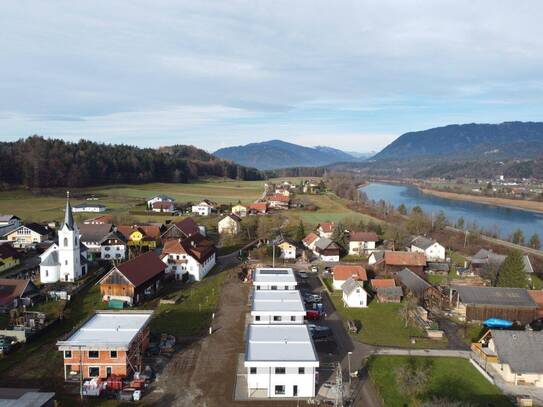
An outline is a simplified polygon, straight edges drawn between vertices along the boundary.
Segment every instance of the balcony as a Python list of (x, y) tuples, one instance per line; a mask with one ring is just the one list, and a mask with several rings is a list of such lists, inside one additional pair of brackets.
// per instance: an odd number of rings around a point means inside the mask
[(477, 360), (483, 362), (484, 364), (491, 363), (499, 363), (498, 358), (496, 353), (481, 343), (477, 342), (478, 343), (472, 343), (471, 348), (472, 351)]

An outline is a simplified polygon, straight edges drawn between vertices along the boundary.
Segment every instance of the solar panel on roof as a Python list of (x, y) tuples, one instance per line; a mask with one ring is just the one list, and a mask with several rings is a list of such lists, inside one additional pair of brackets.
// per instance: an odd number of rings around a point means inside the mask
[(279, 274), (286, 275), (290, 273), (286, 270), (260, 270), (259, 272), (260, 274), (275, 275)]

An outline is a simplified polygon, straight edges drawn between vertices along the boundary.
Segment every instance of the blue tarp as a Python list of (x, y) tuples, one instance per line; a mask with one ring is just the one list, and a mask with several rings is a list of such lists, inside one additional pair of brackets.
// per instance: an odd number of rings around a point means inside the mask
[(483, 322), (484, 326), (488, 327), (489, 328), (510, 328), (514, 325), (511, 321), (495, 318), (492, 318), (488, 319)]

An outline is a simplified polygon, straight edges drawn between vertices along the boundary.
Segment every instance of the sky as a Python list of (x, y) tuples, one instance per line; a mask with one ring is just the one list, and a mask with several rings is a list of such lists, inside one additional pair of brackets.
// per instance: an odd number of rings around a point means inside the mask
[(64, 1), (21, 0), (2, 3), (0, 17), (0, 141), (15, 140), (35, 134), (74, 141), (81, 139), (152, 147), (176, 144), (191, 144), (211, 152), (222, 147), (275, 139), (311, 146), (324, 145), (357, 152), (378, 151), (403, 133), (454, 123), (499, 123), (505, 121), (541, 121), (543, 109), (543, 1), (462, 0), (288, 1), (202, 1)]

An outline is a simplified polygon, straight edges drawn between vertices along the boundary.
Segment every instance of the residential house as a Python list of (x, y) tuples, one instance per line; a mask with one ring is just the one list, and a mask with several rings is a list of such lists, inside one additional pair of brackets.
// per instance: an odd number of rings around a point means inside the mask
[(82, 379), (100, 378), (105, 379), (111, 375), (126, 377), (143, 370), (143, 356), (149, 345), (149, 324), (153, 311), (144, 310), (136, 311), (97, 311), (65, 339), (57, 341), (58, 350), (63, 352), (64, 377), (66, 381), (80, 381), (82, 371)]
[(123, 235), (126, 239), (129, 247), (137, 247), (146, 250), (154, 250), (158, 245), (160, 241), (160, 227), (155, 225), (120, 225), (116, 227), (117, 231)]
[(178, 222), (173, 223), (164, 227), (161, 236), (162, 240), (173, 239), (183, 239), (192, 235), (199, 233), (205, 236), (205, 229), (197, 224), (191, 217), (188, 217)]
[(146, 298), (154, 296), (160, 289), (164, 279), (166, 266), (155, 252), (147, 252), (130, 260), (115, 266), (99, 281), (100, 289), (103, 301), (118, 300), (123, 302), (128, 305), (138, 304)]
[[(495, 253), (491, 250), (484, 249), (481, 249), (474, 255), (469, 258), (470, 262), (470, 271), (474, 274), (479, 275), (483, 270), (487, 268), (491, 268), (497, 270), (501, 267), (507, 256)], [(534, 272), (534, 270), (528, 255), (523, 255), (524, 269), (525, 273), (530, 277)]]
[(368, 265), (371, 266), (382, 264), (384, 260), (384, 255), (385, 251), (383, 250), (375, 250), (369, 255), (368, 260)]
[(254, 271), (253, 284), (255, 290), (296, 290), (297, 284), (292, 268), (258, 268)]
[(527, 388), (532, 387), (539, 389), (543, 387), (543, 331), (534, 331), (488, 330), (478, 342), (472, 344), (472, 360), (476, 363), (492, 377), (504, 382), (510, 386), (523, 386), (523, 392), (528, 393)]
[(368, 303), (368, 295), (363, 286), (363, 282), (352, 278), (350, 278), (344, 282), (341, 287), (342, 293), (342, 299), (345, 307), (354, 308), (366, 308)]
[(81, 203), (83, 204), (73, 205), (72, 209), (74, 213), (98, 213), (105, 212), (107, 208), (106, 207), (105, 205), (89, 203)]
[(382, 271), (386, 274), (393, 275), (408, 267), (412, 271), (420, 275), (424, 275), (424, 268), (426, 265), (426, 258), (423, 253), (411, 252), (388, 251), (384, 253), (382, 262), (375, 265), (376, 270)]
[(108, 260), (121, 261), (126, 259), (128, 255), (127, 240), (125, 236), (121, 233), (115, 230), (114, 230), (102, 238), (103, 239), (99, 242), (100, 246), (100, 258), (103, 260)]
[(14, 267), (20, 264), (20, 256), (17, 250), (12, 247), (9, 243), (0, 244), (0, 273)]
[(113, 225), (105, 223), (103, 224), (86, 224), (78, 225), (79, 232), (81, 237), (80, 238), (81, 242), (88, 248), (88, 259), (91, 260), (98, 257), (99, 258), (101, 254), (101, 242), (113, 229)]
[(192, 206), (192, 213), (196, 213), (200, 216), (209, 216), (213, 212), (215, 208), (215, 204), (209, 200), (204, 200), (199, 203), (199, 204)]
[(153, 204), (156, 202), (169, 202), (174, 203), (175, 199), (166, 195), (157, 195), (147, 200), (147, 208), (150, 210), (154, 209), (153, 208)]
[(68, 194), (66, 204), (64, 222), (58, 232), (58, 241), (53, 244), (40, 255), (40, 280), (41, 284), (54, 283), (61, 281), (66, 282), (73, 282), (84, 276), (87, 272), (88, 267), (87, 260), (87, 247), (80, 240), (80, 234), (77, 226), (74, 221)]
[(39, 294), (39, 290), (31, 280), (27, 279), (16, 279), (0, 278), (0, 312), (6, 312), (10, 310), (24, 305), (28, 306), (32, 305), (32, 298), (38, 294)]
[(34, 244), (43, 242), (49, 239), (51, 231), (48, 227), (35, 223), (27, 223), (29, 224), (22, 225), (7, 233), (6, 238), (14, 247), (21, 248), (28, 248)]
[(14, 215), (10, 214), (0, 214), (0, 237), (7, 235), (10, 232), (21, 226), (21, 219)]
[(416, 252), (425, 254), (427, 261), (432, 262), (441, 262), (445, 261), (445, 247), (440, 244), (436, 241), (423, 236), (416, 236), (411, 242), (410, 248), (411, 252)]
[(271, 208), (275, 209), (288, 210), (290, 205), (290, 197), (282, 194), (275, 193), (267, 197), (268, 206)]
[(375, 250), (377, 241), (380, 239), (375, 232), (368, 232), (358, 231), (356, 232), (351, 232), (349, 239), (349, 255), (369, 255)]
[(153, 202), (151, 206), (151, 210), (154, 212), (158, 212), (171, 213), (175, 211), (175, 208), (174, 203), (175, 202), (166, 200), (167, 201), (161, 201)]
[(303, 324), (306, 312), (302, 298), (298, 290), (255, 290), (253, 293), (251, 313), (252, 323), (257, 324)]
[(321, 237), (315, 243), (314, 254), (318, 256), (322, 261), (327, 262), (339, 262), (340, 254), (340, 247), (336, 243), (329, 239)]
[(452, 310), (459, 318), (468, 321), (484, 321), (490, 318), (495, 318), (513, 321), (518, 321), (523, 324), (531, 323), (537, 316), (538, 307), (526, 289), (520, 288), (489, 287), (477, 286), (458, 286), (451, 286), (450, 295), (450, 301)]
[(216, 264), (216, 250), (213, 242), (198, 233), (182, 239), (169, 239), (165, 241), (161, 256), (162, 260), (167, 265), (166, 274), (174, 273), (176, 280), (185, 279), (193, 281), (199, 281), (203, 279)]
[(277, 245), (277, 246), (280, 250), (281, 251), (280, 258), (287, 260), (295, 260), (297, 256), (298, 252), (298, 248), (296, 243), (290, 239), (284, 238), (282, 238)]
[(316, 233), (312, 232), (311, 232), (302, 240), (302, 244), (307, 248), (310, 250), (314, 251), (316, 242), (319, 238), (319, 237)]
[(231, 209), (231, 212), (239, 217), (243, 217), (247, 216), (248, 212), (248, 208), (240, 203), (236, 204), (238, 205), (234, 205)]
[(113, 216), (109, 214), (105, 214), (107, 215), (102, 215), (88, 219), (83, 222), (85, 224), (112, 224), (113, 222)]
[(400, 303), (403, 296), (403, 292), (402, 288), (397, 286), (394, 279), (372, 279), (371, 284), (373, 291), (378, 302), (383, 303)]
[(326, 222), (324, 223), (318, 224), (316, 232), (320, 237), (322, 237), (330, 239), (332, 237), (335, 227), (336, 226), (334, 222)]
[(247, 382), (249, 398), (253, 396), (268, 398), (314, 398), (316, 393), (316, 370), (319, 366), (319, 360), (307, 325), (303, 324), (291, 325), (253, 325), (248, 326), (244, 365), (247, 370)]
[(341, 289), (343, 285), (347, 280), (351, 279), (363, 282), (367, 281), (367, 277), (366, 270), (360, 265), (337, 265), (332, 268), (333, 282), (333, 289), (337, 290)]
[(241, 218), (234, 214), (230, 214), (222, 218), (218, 223), (218, 234), (224, 234), (237, 235), (241, 230)]
[(261, 214), (266, 214), (268, 210), (268, 203), (266, 202), (256, 202), (249, 205), (248, 213), (256, 215)]

